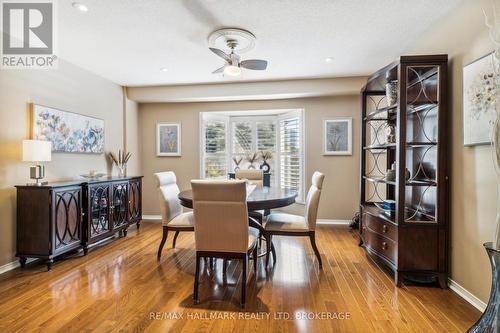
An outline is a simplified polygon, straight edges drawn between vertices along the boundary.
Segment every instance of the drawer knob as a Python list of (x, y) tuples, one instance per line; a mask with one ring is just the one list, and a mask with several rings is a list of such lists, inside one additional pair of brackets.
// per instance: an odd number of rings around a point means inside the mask
[(387, 225), (384, 224), (382, 228), (383, 233), (387, 233), (388, 227), (387, 229)]
[(387, 249), (387, 242), (383, 242), (382, 245), (382, 249), (385, 250)]

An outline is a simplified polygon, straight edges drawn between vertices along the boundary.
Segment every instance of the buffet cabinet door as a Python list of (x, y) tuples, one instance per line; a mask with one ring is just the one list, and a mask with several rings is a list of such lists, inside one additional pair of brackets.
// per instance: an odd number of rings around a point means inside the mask
[(89, 240), (93, 240), (101, 238), (110, 233), (111, 229), (110, 216), (111, 212), (110, 209), (111, 196), (110, 187), (110, 183), (99, 183), (95, 184), (88, 185), (88, 224), (89, 222), (88, 231), (88, 236)]
[(113, 224), (112, 228), (117, 229), (124, 226), (128, 226), (128, 207), (129, 203), (128, 194), (128, 181), (124, 182), (116, 182), (112, 183), (112, 218)]
[(53, 254), (57, 254), (63, 252), (72, 248), (76, 248), (82, 244), (82, 191), (81, 186), (56, 189), (52, 193), (53, 216), (52, 219), (52, 250)]
[(135, 223), (139, 223), (142, 217), (142, 213), (141, 208), (142, 207), (141, 200), (142, 196), (141, 194), (142, 190), (141, 183), (141, 179), (132, 179), (129, 184), (129, 224)]

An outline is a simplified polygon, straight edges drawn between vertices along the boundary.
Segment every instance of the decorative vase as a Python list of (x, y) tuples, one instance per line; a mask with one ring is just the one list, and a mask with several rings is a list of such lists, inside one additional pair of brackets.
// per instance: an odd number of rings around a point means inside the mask
[(254, 167), (253, 163), (250, 163), (248, 167), (248, 169), (255, 169), (255, 165)]
[(234, 172), (237, 172), (235, 171), (240, 170), (240, 168), (241, 167), (237, 166), (234, 168)]
[(386, 92), (387, 106), (391, 106), (397, 103), (398, 95), (397, 97), (398, 89), (398, 80), (394, 80), (389, 82), (386, 84)]
[(494, 242), (489, 242), (484, 244), (483, 244), (488, 254), (492, 269), (492, 284), (489, 302), (484, 312), (480, 318), (468, 331), (470, 333), (491, 333), (498, 332), (500, 328), (500, 281), (499, 277), (500, 273), (500, 249), (496, 248)]
[(121, 165), (123, 166), (117, 166), (118, 168), (118, 177), (123, 178), (121, 177), (126, 177), (126, 165)]
[(270, 169), (270, 165), (266, 162), (268, 161), (263, 161), (262, 165), (260, 165), (260, 169), (263, 170), (264, 173), (269, 173)]

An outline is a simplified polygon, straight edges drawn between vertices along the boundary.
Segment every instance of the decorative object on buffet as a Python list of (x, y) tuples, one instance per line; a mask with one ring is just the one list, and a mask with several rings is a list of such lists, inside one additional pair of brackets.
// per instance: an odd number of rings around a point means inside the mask
[(324, 151), (323, 155), (352, 155), (352, 118), (336, 118), (338, 119), (324, 120)]
[(261, 158), (263, 162), (260, 167), (261, 170), (266, 173), (270, 172), (270, 165), (266, 162), (271, 159), (272, 159), (273, 154), (269, 151), (261, 151)]
[(233, 158), (232, 156), (233, 163), (234, 161), (235, 166), (234, 170), (235, 172), (240, 169), (240, 168), (239, 164), (240, 165), (243, 159), (242, 157), (238, 157), (234, 156)]
[(22, 153), (23, 161), (35, 162), (35, 165), (30, 166), (30, 178), (36, 182), (27, 184), (28, 185), (39, 186), (48, 184), (41, 181), (45, 176), (45, 166), (39, 163), (42, 162), (51, 161), (51, 149), (52, 145), (50, 141), (34, 140), (23, 140), (22, 145)]
[(396, 104), (398, 99), (398, 82), (397, 80), (393, 80), (387, 83), (386, 84), (386, 93), (387, 105), (388, 107), (392, 106)]
[(181, 123), (157, 123), (156, 144), (157, 152), (157, 156), (181, 156)]
[(100, 173), (95, 170), (91, 170), (87, 173), (89, 174), (85, 174), (79, 175), (82, 177), (87, 179), (92, 180), (98, 179), (106, 175), (105, 173)]
[(51, 141), (53, 152), (88, 153), (96, 153), (100, 154), (104, 152), (104, 120), (52, 108), (35, 104), (31, 104), (31, 120), (32, 124), (31, 128), (32, 134), (32, 138), (38, 140)]
[(246, 160), (250, 163), (248, 167), (248, 169), (255, 169), (254, 163), (258, 162), (259, 154), (255, 152), (250, 154), (249, 153), (246, 157)]
[(388, 125), (385, 130), (386, 138), (386, 144), (391, 144), (396, 142), (395, 137), (395, 127), (392, 125)]
[(119, 177), (125, 177), (126, 175), (126, 167), (127, 163), (131, 156), (131, 153), (120, 150), (119, 149), (118, 156), (117, 158), (113, 152), (109, 152), (109, 156), (112, 161), (118, 168), (119, 173)]

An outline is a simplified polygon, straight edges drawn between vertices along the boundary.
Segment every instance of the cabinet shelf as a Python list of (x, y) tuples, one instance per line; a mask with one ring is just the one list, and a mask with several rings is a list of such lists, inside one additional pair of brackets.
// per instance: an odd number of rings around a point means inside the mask
[(398, 104), (393, 104), (395, 105), (385, 107), (380, 109), (378, 109), (370, 113), (364, 117), (365, 122), (366, 121), (384, 120), (387, 118), (375, 118), (376, 116), (381, 114), (382, 113), (387, 112), (389, 116), (389, 119), (391, 115), (394, 116), (396, 115)]
[(371, 182), (376, 183), (383, 183), (388, 185), (392, 185), (395, 186), (396, 184), (396, 182), (394, 181), (389, 181), (386, 179), (382, 177), (375, 177), (363, 176), (364, 179)]
[(392, 144), (376, 145), (364, 146), (363, 149), (366, 150), (382, 150), (387, 149), (396, 148), (396, 144), (394, 143)]

